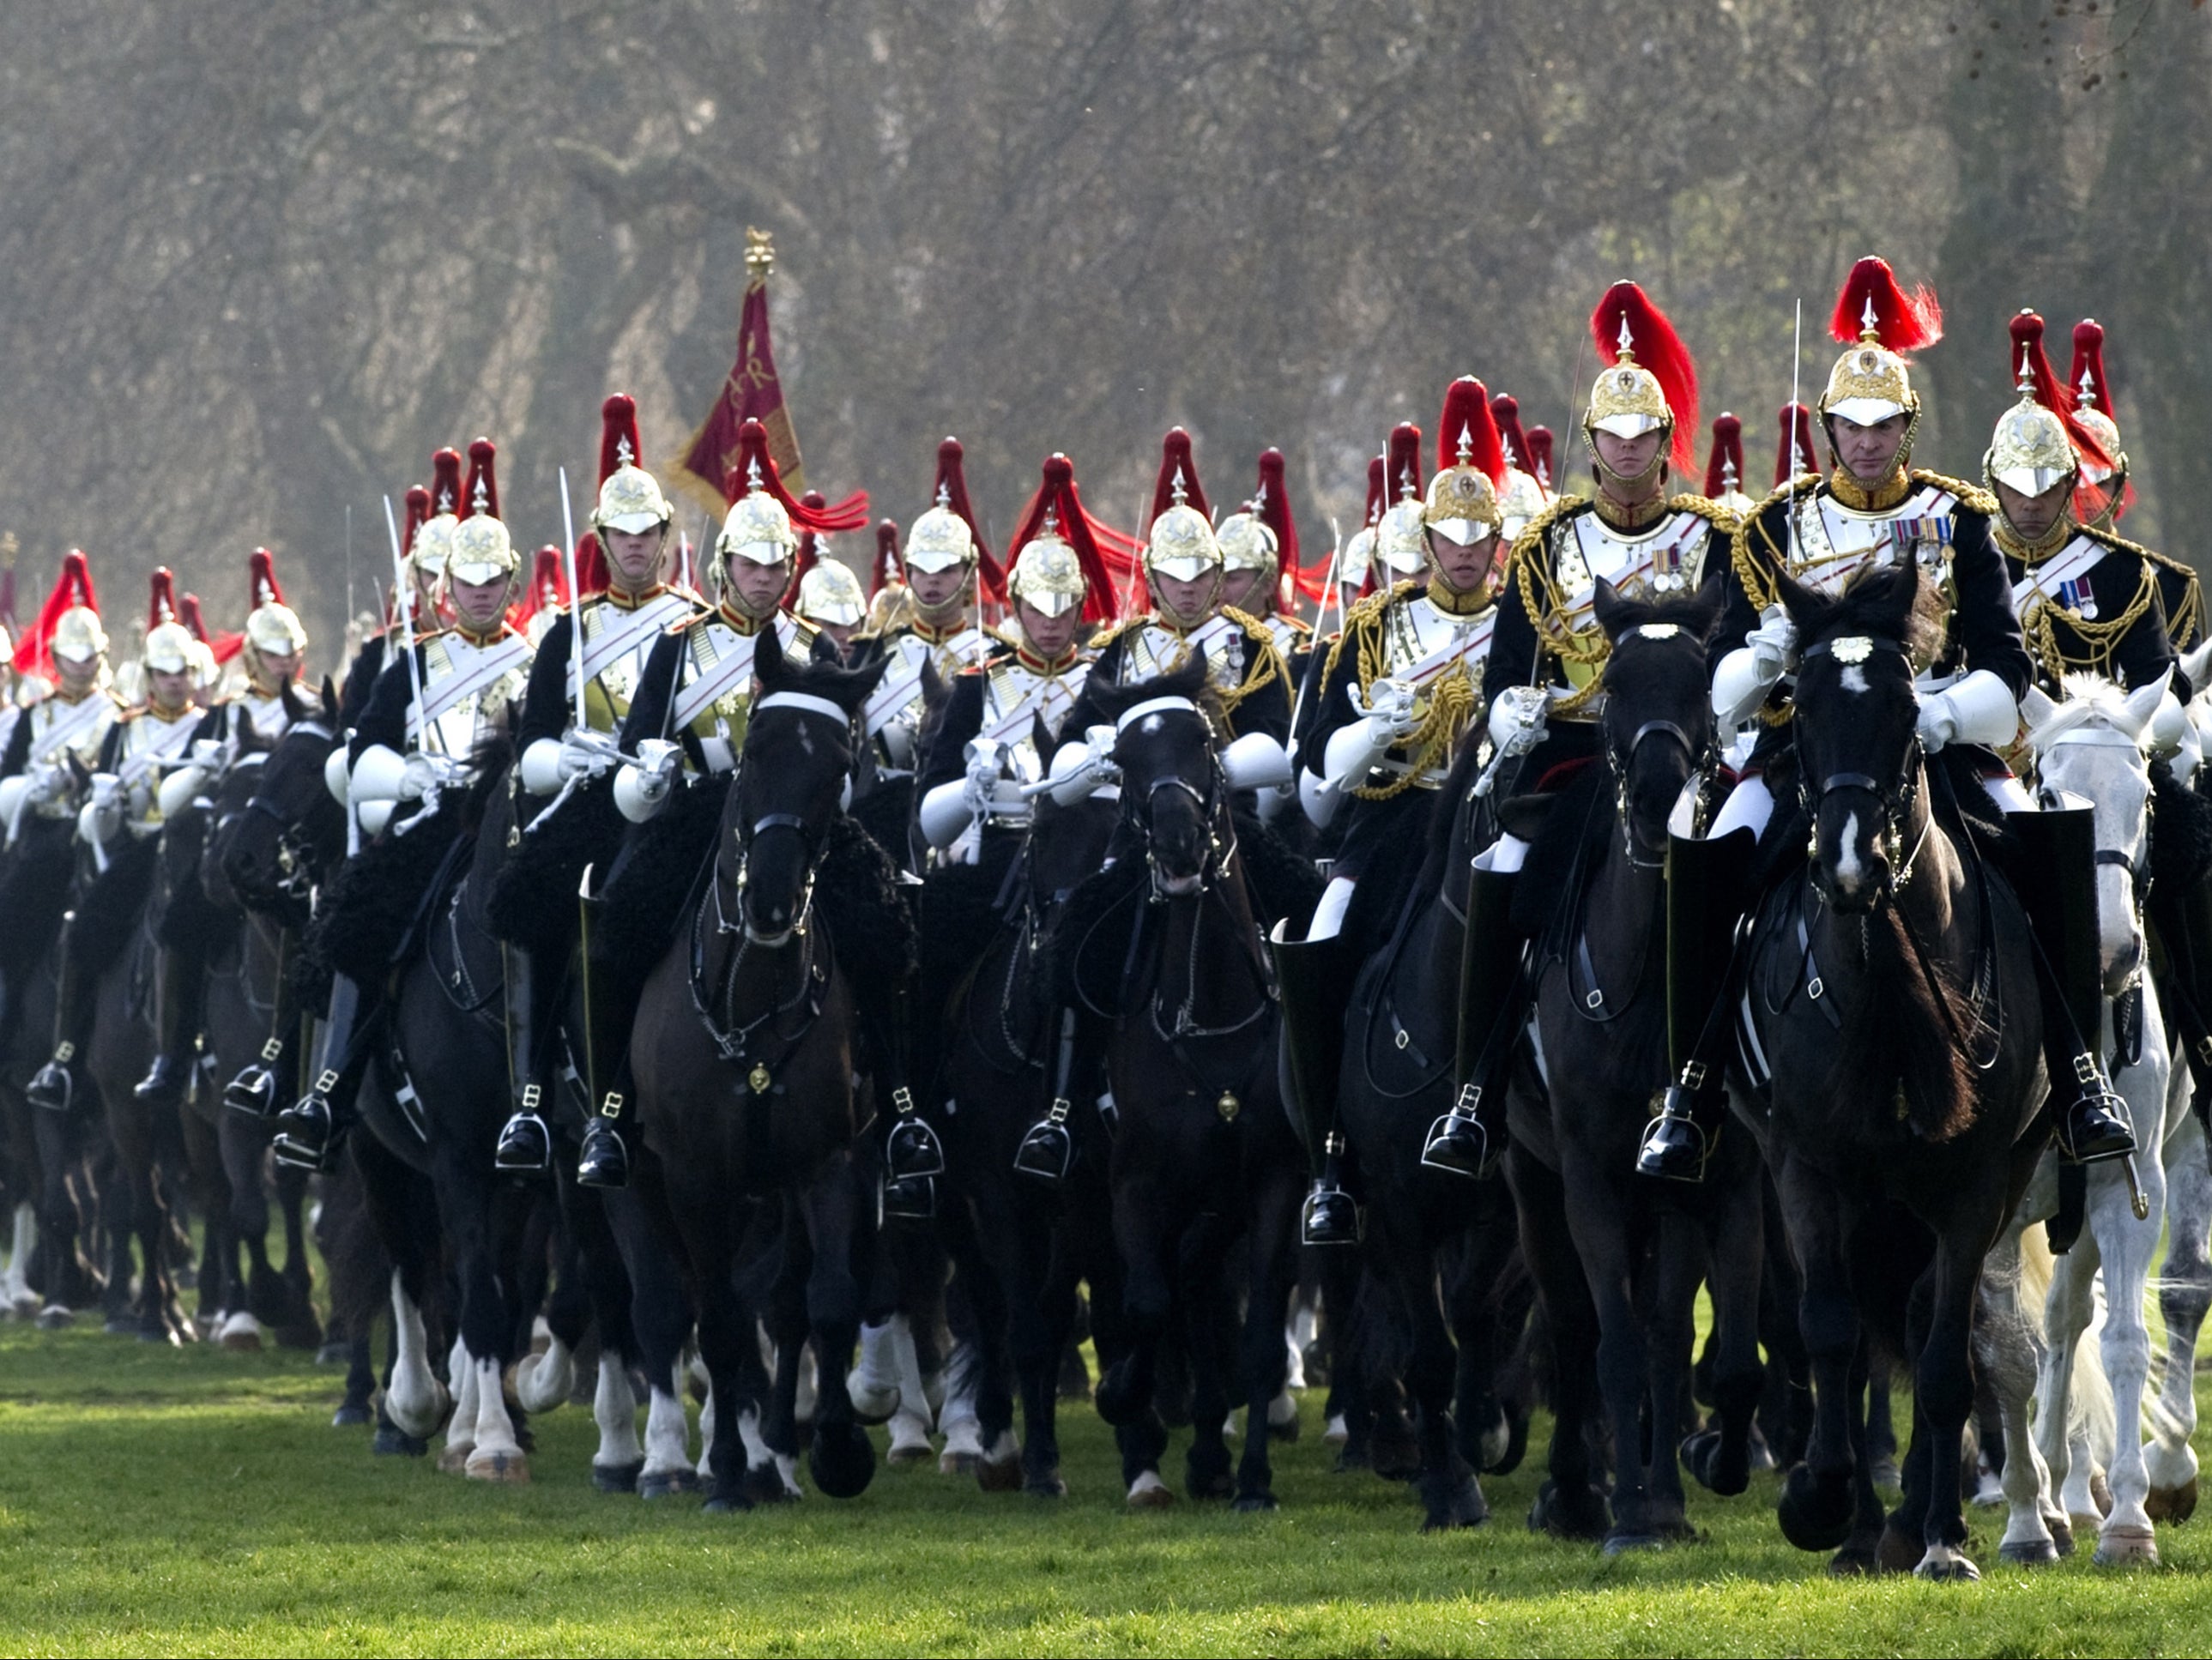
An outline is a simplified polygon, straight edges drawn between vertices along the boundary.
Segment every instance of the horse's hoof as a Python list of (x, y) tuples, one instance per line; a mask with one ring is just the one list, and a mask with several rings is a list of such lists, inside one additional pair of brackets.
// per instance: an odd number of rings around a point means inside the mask
[(526, 1454), (518, 1451), (472, 1451), (465, 1461), (464, 1472), (469, 1480), (514, 1484), (526, 1484), (531, 1480)]
[(885, 1463), (895, 1468), (926, 1463), (934, 1456), (934, 1450), (926, 1442), (920, 1444), (893, 1444), (885, 1454)]
[(1018, 1490), (1024, 1485), (1018, 1449), (1010, 1455), (1001, 1458), (986, 1457), (976, 1462), (975, 1475), (979, 1490), (990, 1493), (1008, 1493)]
[(1160, 1510), (1170, 1507), (1176, 1502), (1174, 1494), (1154, 1470), (1147, 1469), (1140, 1473), (1130, 1487), (1126, 1501), (1127, 1507), (1133, 1510)]
[(1331, 1416), (1327, 1420), (1322, 1434), (1322, 1443), (1324, 1446), (1341, 1448), (1349, 1441), (1349, 1430), (1344, 1417), (1341, 1414)]
[(75, 1323), (75, 1312), (66, 1306), (59, 1304), (50, 1304), (40, 1309), (36, 1318), (37, 1326), (42, 1330), (57, 1330), (65, 1329)]
[(2009, 1541), (2000, 1544), (1999, 1554), (2002, 1560), (2015, 1566), (2035, 1566), (2056, 1564), (2061, 1558), (2054, 1541), (2048, 1540), (2032, 1540), (2015, 1542)]
[(1594, 1541), (1604, 1539), (1608, 1530), (1606, 1497), (1596, 1486), (1584, 1486), (1578, 1496), (1562, 1493), (1554, 1481), (1547, 1478), (1542, 1484), (1528, 1516), (1528, 1529), (1565, 1540)]
[(866, 1490), (876, 1468), (875, 1449), (863, 1430), (854, 1423), (836, 1427), (817, 1424), (811, 1438), (808, 1462), (815, 1486), (828, 1497), (848, 1499)]
[(635, 1462), (618, 1465), (602, 1465), (595, 1462), (591, 1468), (594, 1490), (607, 1493), (631, 1493), (638, 1491), (640, 1475), (643, 1468), (642, 1460)]
[(1829, 1561), (1828, 1572), (1833, 1578), (1847, 1578), (1870, 1576), (1876, 1572), (1879, 1566), (1875, 1548), (1869, 1544), (1854, 1541), (1835, 1553)]
[(773, 1505), (792, 1502), (798, 1497), (786, 1485), (782, 1475), (775, 1462), (772, 1461), (762, 1463), (749, 1465), (738, 1479), (736, 1490), (750, 1504), (755, 1505)]
[(701, 1484), (694, 1470), (680, 1468), (644, 1474), (641, 1465), (641, 1472), (635, 1481), (634, 1487), (641, 1498), (649, 1500), (665, 1498), (677, 1494), (698, 1491)]
[(1961, 1583), (1978, 1582), (1981, 1577), (1977, 1567), (1964, 1554), (1948, 1547), (1930, 1548), (1912, 1570), (1917, 1578), (1936, 1583)]
[(2163, 1488), (2154, 1486), (2149, 1490), (2146, 1501), (2146, 1510), (2154, 1523), (2176, 1523), (2186, 1521), (2192, 1516), (2197, 1506), (2198, 1493), (2197, 1479), (2192, 1476), (2187, 1482), (2178, 1487)]
[(103, 1323), (103, 1335), (116, 1336), (126, 1336), (135, 1335), (138, 1329), (138, 1322), (128, 1313), (115, 1313), (108, 1316)]
[(394, 1426), (380, 1424), (372, 1441), (371, 1450), (374, 1456), (421, 1457), (428, 1455), (428, 1440), (410, 1434)]
[(1717, 1430), (1703, 1432), (1686, 1439), (1680, 1450), (1682, 1461), (1702, 1487), (1721, 1497), (1731, 1497), (1741, 1495), (1749, 1486), (1749, 1462), (1747, 1456), (1729, 1457), (1724, 1434)]
[(1639, 1531), (1616, 1531), (1607, 1535), (1601, 1545), (1601, 1554), (1609, 1558), (1637, 1552), (1656, 1552), (1663, 1548), (1668, 1541), (1657, 1533)]
[(465, 1471), (473, 1450), (473, 1443), (465, 1441), (456, 1443), (449, 1441), (441, 1451), (436, 1462), (436, 1468), (443, 1474), (459, 1474)]
[(1431, 1505), (1423, 1522), (1423, 1532), (1479, 1526), (1489, 1519), (1488, 1507), (1476, 1482), (1471, 1479), (1457, 1483), (1442, 1503)]
[(1844, 1544), (1850, 1535), (1854, 1509), (1849, 1481), (1840, 1478), (1824, 1481), (1802, 1463), (1790, 1471), (1778, 1507), (1778, 1521), (1787, 1541), (1798, 1549), (1808, 1551), (1835, 1550)]
[(1255, 1492), (1238, 1494), (1233, 1500), (1232, 1508), (1237, 1511), (1245, 1513), (1256, 1513), (1273, 1511), (1278, 1508), (1278, 1502), (1271, 1492), (1261, 1490)]
[(1066, 1497), (1068, 1490), (1066, 1484), (1056, 1470), (1042, 1475), (1030, 1477), (1023, 1483), (1023, 1490), (1030, 1496), (1048, 1499), (1056, 1499)]
[(754, 1509), (753, 1502), (741, 1491), (724, 1492), (719, 1491), (706, 1500), (702, 1508), (704, 1512), (711, 1514), (736, 1514)]
[(2156, 1566), (2160, 1560), (2154, 1529), (2129, 1524), (2112, 1524), (2103, 1528), (2092, 1560), (2098, 1566)]
[(373, 1416), (365, 1404), (349, 1403), (342, 1404), (334, 1414), (331, 1422), (332, 1427), (340, 1428), (362, 1426), (373, 1421)]

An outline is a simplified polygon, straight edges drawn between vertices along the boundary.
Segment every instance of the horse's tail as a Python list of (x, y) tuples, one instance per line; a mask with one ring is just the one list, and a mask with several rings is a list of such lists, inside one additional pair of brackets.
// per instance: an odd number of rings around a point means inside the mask
[[(2102, 1275), (2094, 1278), (2090, 1292), (2095, 1299), (2094, 1316), (2085, 1326), (2076, 1344), (2069, 1400), (2069, 1434), (2084, 1438), (2101, 1465), (2117, 1443), (2117, 1408), (2109, 1378), (2101, 1362), (2101, 1334), (2106, 1317)], [(2021, 1231), (2019, 1307), (2042, 1330), (2039, 1313), (2048, 1306), (2048, 1297), (2057, 1268), (2042, 1228), (2032, 1225)]]

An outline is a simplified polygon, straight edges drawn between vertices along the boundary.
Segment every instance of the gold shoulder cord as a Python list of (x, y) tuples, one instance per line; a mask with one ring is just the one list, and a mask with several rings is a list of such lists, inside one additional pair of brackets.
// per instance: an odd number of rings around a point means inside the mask
[(1248, 656), (1244, 678), (1239, 685), (1219, 695), (1224, 713), (1233, 711), (1246, 697), (1286, 674), (1282, 657), (1269, 631), (1254, 617), (1237, 608), (1224, 607), (1223, 614), (1233, 619), (1243, 630), (1247, 639)]
[[(2148, 613), (2160, 594), (2152, 558), (2147, 551), (2113, 535), (2084, 532), (2094, 540), (2112, 550), (2135, 552), (2138, 556), (2140, 577), (2137, 590), (2119, 615), (2109, 619), (2088, 620), (2061, 605), (2054, 596), (2040, 593), (2021, 619), (2025, 643), (2034, 659), (2057, 683), (2067, 672), (2092, 672), (2112, 679), (2112, 660), (2128, 632)], [(2069, 657), (2059, 644), (2056, 626), (2062, 618), (2082, 642), (2083, 656)], [(2001, 549), (2008, 538), (1997, 536)]]
[(2106, 532), (2094, 532), (2100, 541), (2138, 553), (2146, 565), (2180, 575), (2185, 581), (2185, 596), (2179, 606), (2166, 613), (2166, 621), (2169, 640), (2177, 652), (2191, 649), (2203, 640), (2207, 621), (2201, 581), (2195, 570), (2182, 562)]
[(1997, 514), (1999, 505), (1992, 492), (1970, 482), (1923, 469), (1910, 471), (1909, 477), (1914, 483), (1942, 489), (1958, 497), (1961, 504), (1974, 511), (1990, 516)]
[(1818, 489), (1819, 475), (1806, 474), (1778, 489), (1733, 526), (1730, 543), (1730, 563), (1754, 611), (1763, 611), (1777, 601), (1778, 585), (1769, 581), (1750, 543), (1751, 533), (1756, 529), (1769, 556), (1771, 569), (1787, 569), (1785, 550), (1777, 547), (1764, 521), (1768, 510), (1778, 502), (1791, 514), (1798, 510), (1796, 498)]
[[(1472, 717), (1478, 697), (1472, 675), (1463, 671), (1461, 674), (1439, 676), (1428, 689), (1429, 707), (1419, 726), (1397, 747), (1407, 751), (1407, 769), (1385, 784), (1352, 786), (1352, 794), (1361, 800), (1379, 800), (1392, 799), (1406, 791), (1449, 753)], [(1408, 581), (1362, 602), (1348, 619), (1344, 638), (1351, 639), (1355, 622), (1358, 626), (1357, 670), (1363, 690), (1387, 672), (1382, 620), (1388, 604), (1420, 592), (1420, 584)], [(1333, 651), (1328, 668), (1334, 672), (1337, 653)]]
[[(1553, 529), (1572, 511), (1587, 504), (1587, 498), (1562, 496), (1531, 520), (1512, 547), (1510, 573), (1541, 649), (1556, 660), (1597, 669), (1609, 654), (1609, 644), (1599, 630), (1595, 645), (1578, 637), (1566, 625), (1567, 598), (1558, 587), (1547, 554)], [(1568, 697), (1551, 705), (1552, 714), (1563, 715), (1577, 711), (1597, 696), (1601, 684), (1595, 672), (1589, 683)]]

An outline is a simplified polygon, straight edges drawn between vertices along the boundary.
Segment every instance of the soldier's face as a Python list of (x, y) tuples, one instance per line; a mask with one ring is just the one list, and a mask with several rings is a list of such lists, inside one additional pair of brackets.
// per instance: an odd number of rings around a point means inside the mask
[(1238, 609), (1255, 617), (1264, 617), (1273, 609), (1273, 591), (1267, 571), (1246, 568), (1228, 571), (1223, 579), (1220, 599), (1223, 606)]
[(184, 708), (191, 699), (195, 678), (190, 670), (176, 671), (151, 670), (148, 675), (153, 703), (162, 710), (173, 711)]
[(627, 592), (636, 592), (653, 586), (659, 579), (667, 528), (663, 525), (638, 533), (609, 528), (599, 532), (614, 581)]
[(726, 562), (726, 575), (738, 609), (751, 617), (765, 617), (777, 606), (790, 581), (793, 562), (787, 558), (771, 565), (762, 565), (745, 558), (732, 556)]
[(72, 696), (79, 696), (89, 690), (96, 681), (100, 660), (97, 655), (77, 660), (56, 655), (54, 660), (61, 690)]
[(1080, 623), (1082, 606), (1073, 604), (1056, 616), (1048, 616), (1024, 599), (1015, 603), (1015, 615), (1030, 647), (1038, 655), (1054, 661), (1073, 648)]
[(1873, 424), (1863, 426), (1836, 415), (1828, 418), (1832, 441), (1841, 464), (1862, 483), (1875, 484), (1886, 481), (1893, 469), (1906, 429), (1906, 417), (1896, 414)]
[(1663, 429), (1655, 429), (1628, 438), (1601, 429), (1593, 433), (1593, 444), (1606, 468), (1620, 480), (1641, 478), (1653, 465), (1662, 445), (1667, 441), (1668, 435)]
[(847, 654), (859, 625), (819, 623), (818, 626), (822, 634), (832, 642), (842, 657)]
[(969, 570), (965, 566), (957, 565), (942, 570), (927, 571), (909, 567), (906, 579), (915, 605), (926, 612), (939, 612), (964, 601)]
[(256, 651), (263, 671), (265, 684), (272, 690), (284, 685), (295, 678), (301, 667), (297, 653), (264, 650), (249, 646), (247, 649)]
[(1429, 537), (1432, 563), (1447, 587), (1457, 593), (1470, 593), (1488, 577), (1499, 540), (1494, 534), (1487, 534), (1471, 544), (1462, 545), (1446, 537), (1432, 534)]
[(501, 578), (479, 584), (455, 581), (451, 583), (452, 596), (456, 614), (462, 625), (477, 633), (487, 632), (496, 625), (505, 610), (511, 586), (510, 579)]
[(1188, 581), (1162, 573), (1155, 573), (1152, 580), (1163, 609), (1175, 620), (1188, 623), (1200, 619), (1212, 608), (1222, 588), (1223, 573), (1215, 568)]
[(2057, 524), (2069, 505), (2075, 478), (2070, 475), (2039, 495), (2029, 496), (1997, 479), (1994, 488), (2005, 519), (2021, 536), (2032, 543), (2047, 535)]

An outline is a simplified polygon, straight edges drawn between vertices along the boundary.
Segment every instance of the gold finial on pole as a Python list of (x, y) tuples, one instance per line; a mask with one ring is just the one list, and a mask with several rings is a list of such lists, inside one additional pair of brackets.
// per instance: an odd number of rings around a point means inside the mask
[(749, 288), (764, 285), (772, 271), (775, 260), (772, 234), (748, 227), (745, 233), (747, 244), (745, 257)]

